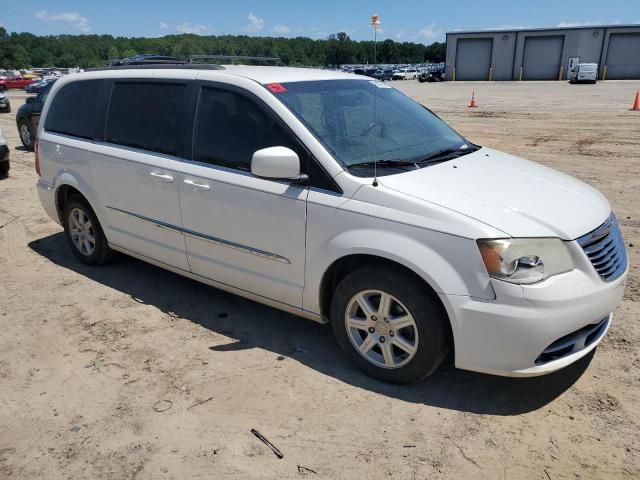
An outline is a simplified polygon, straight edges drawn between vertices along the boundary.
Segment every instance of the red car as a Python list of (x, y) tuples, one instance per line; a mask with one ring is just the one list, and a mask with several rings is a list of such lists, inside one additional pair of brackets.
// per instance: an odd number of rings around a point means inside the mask
[(20, 77), (8, 77), (5, 79), (0, 79), (0, 92), (3, 92), (9, 89), (21, 89), (35, 81), (36, 80), (28, 78)]

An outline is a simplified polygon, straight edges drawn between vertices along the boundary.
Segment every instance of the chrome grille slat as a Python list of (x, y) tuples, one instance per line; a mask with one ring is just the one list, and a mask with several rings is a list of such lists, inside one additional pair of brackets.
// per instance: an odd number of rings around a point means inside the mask
[(596, 271), (604, 281), (612, 281), (619, 277), (626, 269), (628, 260), (624, 243), (617, 220), (612, 213), (609, 218), (599, 227), (593, 231), (577, 239), (577, 241), (591, 262)]
[(616, 247), (616, 242), (612, 241), (607, 247), (600, 249), (594, 253), (592, 254), (587, 254), (591, 259), (592, 261), (596, 261), (601, 259), (610, 254)]
[(605, 238), (604, 241), (600, 241), (593, 243), (589, 246), (584, 248), (584, 250), (587, 255), (591, 255), (595, 254), (608, 247), (613, 243), (614, 239), (612, 238)]

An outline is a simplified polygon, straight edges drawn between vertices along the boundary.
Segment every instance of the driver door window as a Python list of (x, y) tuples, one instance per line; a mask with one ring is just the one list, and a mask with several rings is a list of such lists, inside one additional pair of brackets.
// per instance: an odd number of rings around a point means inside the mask
[(246, 97), (231, 91), (212, 88), (202, 88), (198, 111), (194, 147), (194, 160), (239, 170), (251, 171), (251, 159), (254, 152), (261, 149), (274, 146), (284, 146), (296, 150), (289, 138), (275, 122), (254, 102)]

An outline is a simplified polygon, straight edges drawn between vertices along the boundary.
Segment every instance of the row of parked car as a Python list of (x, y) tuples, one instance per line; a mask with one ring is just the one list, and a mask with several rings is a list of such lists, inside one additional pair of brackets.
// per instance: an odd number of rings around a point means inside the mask
[(393, 68), (354, 68), (356, 69), (346, 68), (343, 71), (371, 77), (382, 81), (397, 80), (413, 80), (417, 79), (421, 82), (438, 82), (445, 79), (445, 68), (444, 64), (431, 64), (424, 67), (410, 67), (391, 69)]

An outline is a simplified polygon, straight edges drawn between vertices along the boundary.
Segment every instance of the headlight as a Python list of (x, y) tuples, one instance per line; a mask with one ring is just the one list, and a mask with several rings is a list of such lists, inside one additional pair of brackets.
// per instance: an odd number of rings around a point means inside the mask
[(552, 276), (572, 270), (574, 266), (571, 256), (564, 242), (557, 238), (524, 238), (522, 239), (510, 239), (478, 240), (477, 242), (483, 261), (488, 272), (491, 277), (512, 283), (521, 284), (530, 284), (539, 282)]

